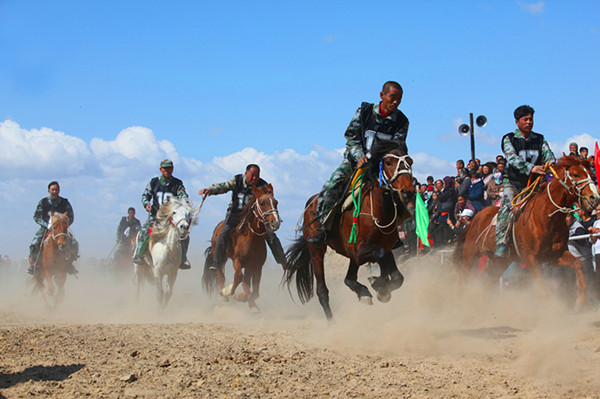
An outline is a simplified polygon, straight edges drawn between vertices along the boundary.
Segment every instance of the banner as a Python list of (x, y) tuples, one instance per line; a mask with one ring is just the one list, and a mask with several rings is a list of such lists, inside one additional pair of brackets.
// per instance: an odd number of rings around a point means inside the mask
[(428, 236), (429, 217), (427, 209), (425, 205), (421, 196), (417, 192), (415, 202), (415, 210), (416, 232), (417, 236), (418, 236), (423, 244), (430, 247)]

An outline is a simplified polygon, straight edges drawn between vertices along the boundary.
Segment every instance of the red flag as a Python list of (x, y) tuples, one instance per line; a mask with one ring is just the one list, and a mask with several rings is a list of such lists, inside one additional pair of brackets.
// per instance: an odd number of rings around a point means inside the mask
[(598, 146), (598, 144), (596, 141), (595, 145), (594, 160), (594, 164), (597, 182), (598, 182), (598, 176), (600, 173), (600, 150)]

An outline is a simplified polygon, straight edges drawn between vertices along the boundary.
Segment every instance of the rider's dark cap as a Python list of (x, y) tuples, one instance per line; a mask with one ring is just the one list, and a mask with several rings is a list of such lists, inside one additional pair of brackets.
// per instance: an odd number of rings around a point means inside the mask
[(161, 161), (160, 166), (161, 168), (168, 167), (173, 167), (173, 163), (172, 161), (168, 159), (163, 159), (165, 160)]

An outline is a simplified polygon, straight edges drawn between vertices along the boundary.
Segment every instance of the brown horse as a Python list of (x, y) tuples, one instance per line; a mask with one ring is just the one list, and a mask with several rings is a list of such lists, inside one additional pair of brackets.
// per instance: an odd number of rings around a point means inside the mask
[[(372, 296), (368, 288), (357, 281), (357, 275), (359, 266), (368, 262), (378, 262), (381, 272), (380, 276), (368, 278), (380, 302), (389, 302), (392, 291), (398, 289), (403, 283), (404, 278), (397, 268), (392, 249), (399, 239), (397, 227), (410, 216), (406, 206), (415, 197), (415, 188), (412, 181), (412, 160), (399, 145), (391, 141), (380, 143), (374, 149), (363, 178), (362, 201), (358, 218), (356, 243), (349, 243), (353, 222), (353, 208), (347, 209), (333, 216), (332, 228), (327, 238), (327, 245), (338, 253), (350, 259), (349, 267), (344, 282), (358, 297), (361, 302), (372, 304)], [(285, 279), (289, 287), (295, 274), (298, 296), (303, 304), (313, 296), (313, 281), (315, 277), (317, 284), (317, 295), (327, 318), (332, 320), (332, 314), (329, 303), (329, 292), (325, 282), (324, 265), (324, 257), (328, 246), (317, 246), (306, 241), (315, 233), (316, 225), (315, 219), (318, 196), (314, 195), (308, 200), (303, 216), (302, 234), (286, 252), (287, 269)]]
[(273, 188), (271, 184), (253, 188), (254, 199), (242, 209), (240, 222), (231, 234), (231, 241), (227, 243), (226, 253), (228, 258), (232, 259), (234, 270), (234, 279), (232, 284), (224, 288), (225, 277), (223, 268), (226, 261), (215, 271), (209, 269), (213, 260), (212, 249), (216, 247), (216, 242), (223, 225), (224, 221), (220, 222), (214, 229), (210, 247), (205, 251), (206, 259), (202, 281), (207, 292), (212, 293), (215, 289), (215, 282), (219, 285), (221, 295), (225, 298), (234, 295), (237, 287), (242, 282), (243, 292), (234, 297), (239, 301), (248, 302), (251, 311), (258, 312), (256, 300), (259, 296), (259, 290), (262, 268), (266, 259), (266, 234), (277, 231), (281, 222), (277, 208), (277, 201), (273, 195)]
[[(35, 284), (34, 291), (47, 292), (49, 296), (54, 296), (56, 284), (57, 290), (53, 305), (57, 305), (62, 299), (64, 295), (64, 286), (66, 279), (69, 262), (70, 251), (67, 247), (69, 242), (68, 231), (68, 218), (67, 213), (56, 213), (52, 210), (50, 221), (50, 228), (42, 242), (42, 257), (40, 267), (36, 269), (33, 278)], [(44, 291), (44, 280), (48, 286)]]
[(512, 229), (512, 241), (510, 245), (510, 256), (504, 259), (494, 258), (495, 246), (495, 218), (499, 208), (494, 206), (487, 207), (478, 213), (457, 242), (454, 258), (464, 277), (476, 261), (484, 254), (489, 258), (488, 275), (491, 281), (496, 282), (512, 261), (525, 262), (535, 283), (539, 285), (541, 278), (540, 265), (547, 262), (557, 266), (569, 267), (573, 269), (577, 278), (577, 305), (586, 304), (586, 284), (580, 261), (568, 252), (567, 247), (569, 230), (565, 220), (566, 214), (574, 211), (572, 207), (575, 203), (591, 212), (600, 198), (597, 186), (591, 177), (589, 160), (571, 156), (562, 156), (553, 170), (557, 173), (551, 182), (543, 184), (534, 196), (516, 212)]

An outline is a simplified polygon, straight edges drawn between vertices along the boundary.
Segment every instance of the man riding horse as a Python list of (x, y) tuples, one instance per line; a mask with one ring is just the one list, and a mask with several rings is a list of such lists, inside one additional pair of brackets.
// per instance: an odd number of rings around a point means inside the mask
[(318, 197), (317, 214), (318, 227), (313, 235), (308, 241), (312, 244), (322, 246), (326, 241), (328, 232), (325, 223), (329, 213), (341, 197), (347, 182), (354, 170), (361, 167), (367, 163), (370, 157), (370, 151), (374, 143), (380, 140), (391, 140), (399, 143), (406, 150), (406, 140), (409, 124), (408, 118), (398, 108), (403, 96), (403, 89), (397, 82), (389, 81), (384, 84), (380, 94), (381, 102), (374, 104), (363, 102), (354, 115), (345, 133), (345, 137), (347, 141), (343, 160), (341, 164), (333, 173), (330, 178), (324, 185)]
[(115, 259), (118, 259), (120, 254), (128, 253), (130, 258), (132, 237), (134, 237), (141, 228), (141, 222), (135, 216), (135, 208), (131, 207), (128, 210), (128, 215), (121, 218), (116, 235), (116, 244), (119, 246), (116, 252)]
[[(232, 198), (228, 208), (224, 224), (216, 242), (216, 246), (213, 253), (213, 261), (210, 267), (211, 270), (217, 270), (220, 264), (224, 263), (226, 255), (226, 244), (230, 238), (231, 232), (240, 223), (242, 208), (252, 200), (253, 196), (253, 188), (269, 184), (260, 177), (260, 167), (255, 164), (247, 165), (245, 173), (236, 175), (229, 181), (220, 183), (216, 183), (207, 188), (199, 190), (199, 195), (218, 195), (232, 191)], [(285, 255), (280, 241), (274, 232), (267, 230), (266, 236), (266, 240), (272, 252), (276, 262), (285, 267)]]
[[(71, 205), (67, 199), (59, 196), (60, 188), (58, 181), (53, 181), (48, 184), (48, 190), (49, 196), (40, 200), (35, 211), (33, 219), (41, 227), (36, 233), (30, 245), (30, 249), (29, 258), (30, 266), (27, 271), (29, 274), (33, 274), (38, 265), (41, 252), (42, 240), (47, 234), (51, 226), (49, 226), (51, 212), (67, 214), (69, 226), (74, 222), (74, 213)], [(72, 262), (78, 258), (79, 244), (71, 234), (69, 234), (69, 246), (70, 253), (68, 257), (70, 261), (67, 271), (70, 275), (78, 272), (75, 268)]]
[(496, 232), (496, 249), (494, 255), (498, 257), (508, 257), (508, 244), (509, 238), (507, 233), (509, 228), (512, 209), (513, 198), (527, 186), (530, 174), (545, 174), (544, 164), (548, 162), (555, 163), (555, 157), (543, 135), (532, 131), (534, 109), (526, 104), (515, 109), (514, 114), (517, 129), (513, 132), (507, 134), (503, 137), (501, 146), (507, 160), (506, 170), (503, 181), (503, 195), (497, 217)]
[[(148, 246), (149, 236), (149, 229), (156, 223), (156, 214), (161, 205), (172, 197), (189, 199), (182, 181), (177, 178), (172, 176), (173, 170), (173, 161), (166, 159), (160, 163), (160, 168), (161, 176), (155, 177), (148, 183), (142, 196), (142, 204), (148, 212), (148, 219), (142, 227), (138, 235), (137, 244), (138, 249), (132, 261), (137, 264), (145, 264), (144, 255)], [(189, 245), (189, 236), (181, 242), (182, 256), (179, 268), (183, 270), (192, 268), (187, 258), (187, 252)]]

